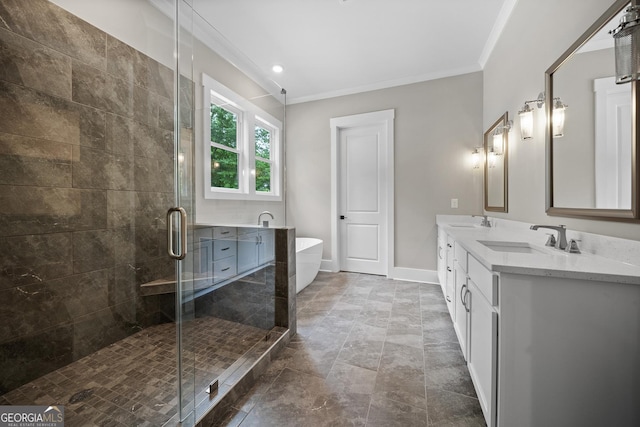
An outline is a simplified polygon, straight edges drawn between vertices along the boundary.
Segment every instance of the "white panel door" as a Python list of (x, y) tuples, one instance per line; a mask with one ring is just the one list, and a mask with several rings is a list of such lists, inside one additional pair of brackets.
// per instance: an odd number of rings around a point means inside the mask
[(632, 191), (631, 187), (632, 151), (632, 122), (631, 92), (628, 85), (616, 85), (614, 77), (594, 79), (595, 103), (595, 164), (596, 208), (619, 209), (630, 209)]
[(383, 275), (387, 274), (386, 246), (387, 242), (387, 224), (386, 161), (384, 157), (386, 152), (386, 130), (383, 124), (375, 124), (341, 129), (339, 137), (340, 169), (340, 182), (339, 186), (340, 198), (340, 262), (341, 270)]

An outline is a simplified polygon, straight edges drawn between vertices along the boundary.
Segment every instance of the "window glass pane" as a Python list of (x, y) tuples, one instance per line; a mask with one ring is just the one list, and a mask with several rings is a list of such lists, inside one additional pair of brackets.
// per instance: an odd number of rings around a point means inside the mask
[(211, 104), (211, 141), (215, 143), (227, 146), (233, 148), (237, 148), (237, 116), (236, 114), (214, 104)]
[(256, 161), (256, 192), (271, 192), (271, 164), (267, 162), (260, 161)]
[(235, 189), (239, 188), (238, 181), (238, 154), (236, 153), (219, 148), (211, 147), (211, 186), (215, 187)]
[(256, 124), (255, 131), (255, 153), (256, 157), (267, 159), (271, 159), (270, 153), (271, 151), (271, 133), (269, 130), (257, 125)]

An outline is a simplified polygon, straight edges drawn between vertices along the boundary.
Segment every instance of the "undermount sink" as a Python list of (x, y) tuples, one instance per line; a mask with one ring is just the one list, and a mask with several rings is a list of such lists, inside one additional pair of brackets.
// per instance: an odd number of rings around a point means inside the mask
[(494, 251), (501, 252), (515, 253), (538, 254), (544, 254), (544, 252), (532, 246), (526, 242), (493, 241), (488, 241), (478, 240), (478, 242), (490, 249)]
[(468, 228), (474, 228), (478, 226), (476, 224), (468, 223), (456, 223), (454, 224), (448, 224), (449, 227)]

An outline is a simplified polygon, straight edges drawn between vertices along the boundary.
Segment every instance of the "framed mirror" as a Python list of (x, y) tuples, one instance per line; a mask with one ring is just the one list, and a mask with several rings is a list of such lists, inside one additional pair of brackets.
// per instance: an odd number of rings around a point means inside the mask
[(484, 134), (484, 210), (496, 212), (508, 212), (508, 136), (510, 127), (510, 123), (508, 117), (508, 112), (505, 112)]
[[(615, 85), (615, 68), (614, 41), (609, 32), (618, 26), (620, 17), (629, 4), (628, 0), (615, 2), (546, 72), (546, 108), (547, 211), (549, 215), (624, 221), (638, 219), (638, 133), (636, 127), (637, 119), (640, 112), (637, 82)], [(560, 109), (566, 118), (560, 116)]]

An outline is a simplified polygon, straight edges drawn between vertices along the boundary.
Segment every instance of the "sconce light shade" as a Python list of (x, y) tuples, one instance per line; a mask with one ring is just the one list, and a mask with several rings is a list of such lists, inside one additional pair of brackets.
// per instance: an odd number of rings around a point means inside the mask
[(542, 108), (545, 102), (546, 96), (544, 92), (540, 92), (537, 99), (533, 100), (525, 101), (523, 108), (518, 112), (520, 119), (520, 128), (521, 136), (523, 140), (531, 139), (533, 136), (533, 130), (534, 124), (533, 113), (534, 111), (530, 104), (535, 103), (538, 109)]
[(523, 140), (531, 139), (533, 136), (533, 109), (526, 102), (523, 109), (519, 111), (520, 123), (520, 128), (521, 136)]
[(616, 83), (620, 84), (640, 79), (640, 51), (636, 48), (640, 42), (640, 6), (631, 6), (626, 9), (625, 13), (620, 20), (620, 24), (616, 29), (612, 31), (615, 45)]
[(495, 133), (494, 131), (493, 139), (492, 143), (493, 151), (496, 155), (500, 155), (503, 153), (504, 147), (504, 134), (502, 130), (500, 129), (496, 129)]
[(495, 168), (496, 164), (496, 158), (497, 156), (493, 149), (488, 153), (488, 162), (489, 168)]
[(552, 115), (552, 131), (554, 137), (562, 137), (564, 133), (565, 111), (567, 105), (563, 104), (560, 98), (555, 98), (554, 101)]
[(478, 148), (477, 147), (472, 151), (471, 158), (473, 169), (479, 169), (480, 167), (481, 160), (481, 156)]

